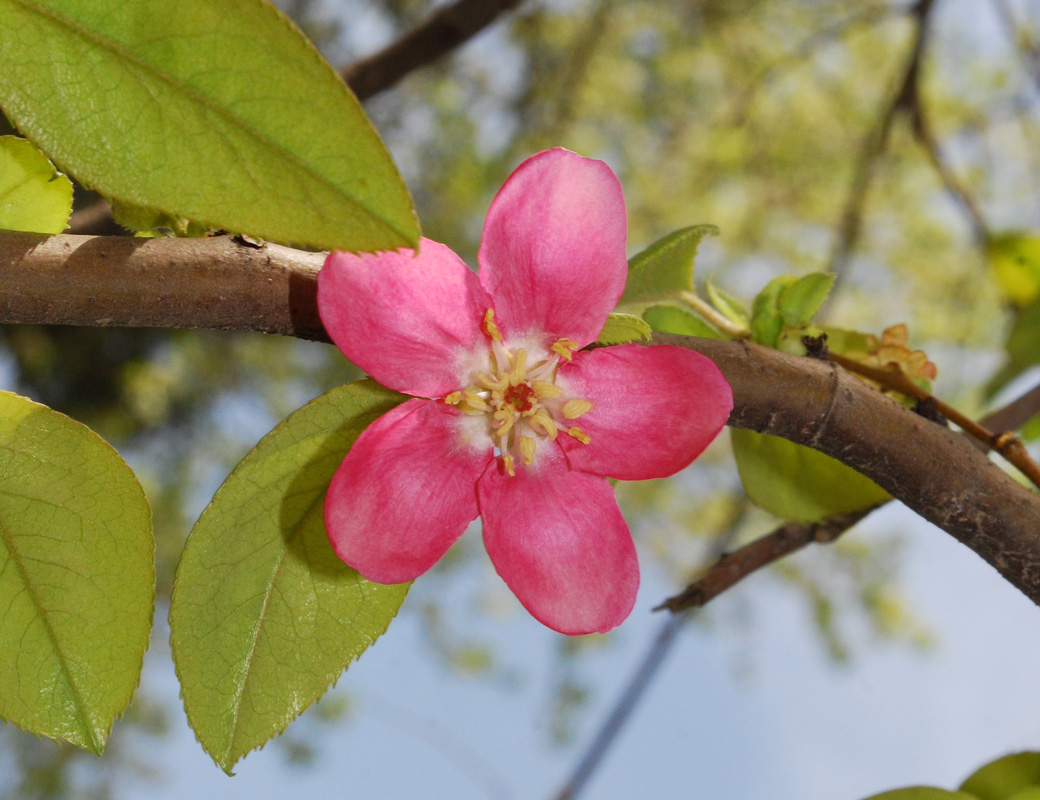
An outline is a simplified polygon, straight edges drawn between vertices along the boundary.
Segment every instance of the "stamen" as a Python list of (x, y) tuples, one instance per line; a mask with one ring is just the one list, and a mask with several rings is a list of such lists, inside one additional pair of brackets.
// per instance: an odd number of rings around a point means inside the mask
[(493, 415), (494, 419), (501, 421), (501, 425), (495, 429), (495, 435), (504, 440), (512, 429), (516, 418), (511, 410), (507, 407), (498, 410)]
[(528, 422), (532, 428), (539, 429), (549, 436), (550, 440), (555, 440), (557, 435), (557, 429), (554, 422), (547, 412), (543, 409), (539, 409), (536, 413), (529, 418)]
[(501, 341), (502, 337), (498, 328), (494, 321), (494, 310), (489, 308), (485, 314), (483, 327), (488, 336), (495, 342)]
[(490, 410), (490, 407), (480, 395), (468, 389), (463, 395), (465, 403), (468, 407), (481, 412), (486, 412)]
[(593, 405), (590, 401), (579, 398), (570, 399), (563, 407), (562, 412), (566, 419), (577, 419), (592, 409)]
[(526, 359), (527, 354), (525, 349), (521, 348), (517, 352), (514, 357), (509, 381), (512, 386), (516, 386), (525, 380)]
[(511, 455), (507, 454), (503, 454), (503, 463), (506, 469), (509, 476), (515, 477), (514, 461)]
[(589, 444), (591, 440), (589, 436), (576, 426), (571, 426), (568, 431), (568, 434), (583, 444)]
[(500, 340), (492, 343), (492, 351), (494, 358), (496, 373), (500, 375), (509, 371), (510, 367), (510, 355)]
[(456, 405), (460, 403), (463, 397), (463, 393), (460, 391), (456, 391), (449, 394), (444, 398), (444, 402), (450, 405)]
[(556, 398), (562, 396), (562, 389), (554, 384), (543, 380), (532, 380), (530, 385), (538, 399)]
[(536, 445), (535, 439), (530, 437), (521, 435), (519, 438), (519, 445), (521, 453), (523, 457), (524, 464), (530, 466), (533, 461), (533, 456), (535, 451)]
[(509, 375), (504, 375), (496, 380), (483, 372), (478, 374), (478, 381), (486, 388), (492, 391), (503, 391), (509, 386)]
[(546, 360), (538, 364), (528, 372), (528, 379), (532, 381), (542, 381), (550, 377), (553, 371), (559, 363), (560, 357), (557, 353)]
[(572, 360), (572, 351), (578, 348), (577, 343), (567, 338), (561, 338), (550, 347), (552, 351), (568, 362)]

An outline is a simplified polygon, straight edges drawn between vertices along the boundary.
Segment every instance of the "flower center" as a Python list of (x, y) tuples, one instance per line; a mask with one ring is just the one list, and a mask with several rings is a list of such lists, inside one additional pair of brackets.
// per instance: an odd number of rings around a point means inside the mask
[(512, 352), (506, 347), (495, 323), (493, 310), (487, 309), (482, 327), (491, 340), (488, 371), (478, 373), (476, 383), (445, 396), (445, 401), (469, 416), (483, 416), (487, 421), (487, 432), (498, 451), (508, 475), (515, 475), (517, 462), (532, 465), (539, 442), (554, 441), (561, 431), (587, 445), (591, 440), (578, 426), (569, 424), (593, 408), (592, 402), (581, 398), (567, 398), (556, 380), (560, 362), (571, 360), (576, 343), (565, 338), (554, 343), (545, 358), (529, 364), (527, 350), (521, 347)]

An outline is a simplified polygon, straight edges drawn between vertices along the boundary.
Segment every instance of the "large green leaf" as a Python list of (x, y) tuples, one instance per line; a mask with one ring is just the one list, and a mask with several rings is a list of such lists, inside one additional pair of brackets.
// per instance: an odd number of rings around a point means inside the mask
[(643, 318), (654, 331), (707, 338), (720, 339), (724, 338), (722, 334), (699, 317), (675, 306), (662, 304), (649, 307), (643, 312)]
[(718, 235), (718, 229), (712, 225), (697, 225), (678, 230), (662, 238), (629, 260), (629, 273), (625, 292), (618, 305), (619, 310), (638, 313), (651, 304), (674, 299), (683, 291), (692, 291), (694, 262), (700, 241), (707, 235)]
[(1036, 797), (1040, 797), (1040, 752), (1023, 752), (1000, 758), (983, 766), (965, 780), (960, 788), (981, 800), (1027, 800), (1030, 789)]
[(636, 341), (645, 341), (651, 339), (653, 328), (640, 317), (622, 313), (610, 313), (607, 321), (597, 340), (597, 344), (612, 345), (628, 343)]
[(783, 520), (809, 524), (841, 514), (863, 509), (890, 499), (890, 495), (868, 478), (836, 460), (816, 450), (793, 443), (788, 440), (743, 429), (731, 428), (733, 450), (740, 477), (748, 497), (757, 505)]
[(149, 507), (138, 482), (119, 454), (86, 427), (46, 407), (10, 393), (0, 391), (0, 610), (0, 716), (36, 734), (64, 739), (100, 755), (115, 717), (124, 710), (136, 688), (151, 626), (155, 576)]
[(785, 326), (793, 327), (809, 323), (817, 313), (830, 292), (836, 278), (836, 274), (819, 272), (808, 274), (799, 278), (784, 289), (779, 296), (777, 306)]
[(301, 408), (261, 440), (228, 477), (194, 527), (178, 567), (170, 613), (172, 647), (188, 719), (203, 747), (226, 772), (250, 750), (263, 745), (310, 705), (386, 629), (404, 599), (408, 585), (384, 586), (368, 582), (337, 558), (328, 543), (323, 520), (324, 497), (333, 474), (358, 436), (371, 422), (407, 398), (367, 381), (334, 389)]
[(979, 800), (973, 795), (959, 791), (950, 791), (933, 787), (917, 786), (888, 791), (865, 798), (865, 800)]
[(1026, 305), (1040, 296), (1040, 237), (1019, 231), (1008, 231), (990, 237), (985, 244), (985, 252), (990, 270), (1004, 294), (1011, 302), (1020, 305)]
[(14, 136), (0, 136), (0, 229), (44, 233), (59, 233), (65, 229), (72, 210), (73, 187), (68, 178), (57, 172), (44, 155), (30, 141)]
[(350, 92), (310, 43), (274, 6), (262, 0), (136, 0), (119, 4), (104, 0), (0, 0), (0, 106), (14, 125), (72, 176), (110, 197), (169, 215), (273, 240), (327, 248), (359, 250), (389, 249), (418, 242), (418, 225), (406, 189), (385, 148)]
[(1037, 298), (1033, 303), (1017, 312), (1005, 345), (1007, 357), (1005, 365), (989, 382), (986, 387), (987, 394), (992, 395), (1029, 367), (1040, 364), (1040, 298)]

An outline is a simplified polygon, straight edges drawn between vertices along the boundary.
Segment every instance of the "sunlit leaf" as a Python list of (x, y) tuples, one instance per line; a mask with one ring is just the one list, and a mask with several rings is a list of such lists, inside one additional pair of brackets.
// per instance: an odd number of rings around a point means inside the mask
[(1040, 364), (1040, 297), (1029, 306), (1017, 312), (1005, 345), (1007, 358), (1004, 366), (986, 386), (987, 395), (992, 395), (1018, 375), (1033, 365)]
[(693, 290), (694, 261), (700, 241), (707, 235), (718, 235), (718, 229), (712, 225), (699, 225), (681, 229), (662, 238), (629, 260), (629, 273), (625, 291), (618, 306), (621, 310), (639, 312), (648, 305), (675, 298), (680, 292)]
[(58, 172), (43, 154), (30, 141), (14, 136), (0, 136), (0, 229), (44, 233), (59, 233), (65, 229), (72, 209), (73, 186), (67, 177)]
[(705, 283), (705, 289), (709, 299), (714, 307), (728, 319), (735, 324), (744, 328), (748, 327), (750, 323), (748, 313), (745, 307), (739, 300), (715, 285), (710, 276)]
[(757, 505), (783, 520), (804, 523), (813, 523), (841, 514), (866, 508), (887, 500), (891, 497), (873, 481), (838, 461), (818, 451), (781, 438), (732, 427), (731, 435), (734, 454), (739, 474), (748, 497)]
[(140, 0), (114, 5), (104, 0), (0, 0), (0, 106), (14, 125), (64, 170), (109, 197), (211, 227), (275, 240), (327, 248), (372, 250), (415, 244), (419, 231), (408, 193), (385, 148), (348, 89), (308, 41), (274, 6), (263, 0)]
[(1040, 236), (1019, 232), (1007, 232), (990, 237), (986, 243), (985, 250), (990, 270), (1008, 300), (1018, 305), (1027, 305), (1040, 296)]
[(667, 305), (655, 305), (646, 309), (643, 314), (643, 318), (653, 330), (665, 333), (720, 339), (725, 338), (722, 334), (699, 317), (678, 307)]
[(962, 791), (968, 792), (980, 800), (1037, 800), (1040, 796), (1040, 752), (1023, 752), (1000, 758), (983, 766), (966, 779), (960, 787)]
[(46, 407), (10, 393), (0, 391), (0, 610), (0, 716), (33, 733), (66, 740), (100, 755), (115, 717), (125, 709), (138, 683), (152, 620), (155, 576), (149, 507), (138, 481), (119, 455), (88, 428)]
[(622, 344), (637, 341), (646, 341), (651, 338), (653, 330), (650, 325), (641, 318), (633, 315), (620, 313), (611, 313), (597, 341), (599, 344), (608, 345)]
[(242, 756), (267, 742), (326, 691), (344, 669), (384, 632), (403, 601), (408, 585), (384, 586), (368, 582), (336, 557), (328, 543), (323, 520), (324, 495), (334, 472), (366, 425), (407, 398), (368, 381), (333, 389), (294, 413), (266, 436), (237, 466), (194, 526), (178, 568), (170, 612), (172, 647), (188, 719), (205, 751), (228, 773)]
[(785, 324), (792, 327), (805, 324), (811, 321), (826, 299), (836, 278), (833, 273), (811, 273), (797, 279), (782, 291), (778, 299), (778, 308)]
[(973, 795), (959, 791), (950, 791), (933, 787), (919, 786), (893, 790), (870, 796), (863, 800), (980, 800)]
[(783, 319), (779, 307), (779, 301), (782, 294), (796, 279), (792, 276), (783, 275), (774, 279), (765, 286), (754, 299), (751, 320), (752, 341), (768, 347), (775, 347), (783, 325)]

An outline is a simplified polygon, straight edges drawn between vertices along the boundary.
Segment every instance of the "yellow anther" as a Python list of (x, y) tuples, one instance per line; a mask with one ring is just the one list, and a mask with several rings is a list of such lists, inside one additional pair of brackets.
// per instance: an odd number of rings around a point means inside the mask
[(564, 405), (562, 410), (563, 416), (567, 419), (577, 419), (592, 409), (594, 405), (589, 401), (584, 399), (576, 398), (570, 400)]
[(478, 381), (486, 388), (493, 391), (503, 391), (509, 386), (509, 374), (501, 376), (497, 379), (493, 378), (485, 373), (478, 373)]
[(510, 373), (509, 382), (511, 386), (516, 386), (525, 380), (526, 372), (526, 360), (527, 354), (525, 349), (521, 348), (517, 352), (513, 358), (512, 368)]
[(536, 444), (535, 439), (527, 436), (519, 436), (519, 442), (520, 450), (523, 457), (524, 465), (532, 465)]
[(567, 338), (561, 338), (551, 346), (551, 350), (562, 358), (567, 361), (571, 361), (572, 357), (572, 351), (578, 347), (577, 343)]
[(490, 336), (493, 341), (502, 341), (502, 336), (494, 321), (494, 313), (493, 309), (487, 309), (485, 314), (483, 327), (488, 336)]
[(539, 409), (535, 414), (530, 417), (528, 421), (532, 428), (540, 430), (549, 436), (550, 440), (555, 440), (557, 433), (557, 429), (554, 422), (547, 412), (543, 409)]
[(513, 477), (515, 474), (514, 461), (511, 455), (507, 454), (503, 454), (503, 463), (509, 476)]
[(468, 390), (463, 393), (464, 403), (468, 408), (482, 412), (490, 411), (490, 407), (483, 398), (471, 390)]
[(501, 426), (495, 429), (495, 435), (504, 440), (508, 435), (513, 427), (515, 421), (515, 417), (512, 411), (506, 407), (497, 411), (493, 414), (493, 418), (502, 422)]
[(463, 393), (460, 391), (456, 391), (451, 393), (444, 398), (444, 402), (450, 405), (456, 405), (460, 403), (463, 397)]
[(568, 431), (568, 434), (583, 444), (589, 444), (591, 440), (589, 436), (576, 426), (571, 426)]
[(533, 391), (538, 399), (544, 399), (560, 397), (563, 393), (561, 388), (552, 383), (545, 381), (536, 380), (530, 384)]

